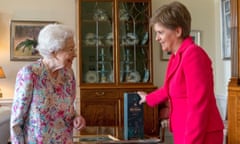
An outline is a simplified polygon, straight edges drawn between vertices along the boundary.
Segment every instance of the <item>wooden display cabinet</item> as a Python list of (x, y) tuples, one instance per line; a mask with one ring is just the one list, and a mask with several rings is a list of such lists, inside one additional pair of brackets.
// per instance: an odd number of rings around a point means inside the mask
[[(157, 88), (153, 84), (152, 51), (151, 35), (151, 30), (149, 26), (149, 18), (151, 15), (151, 0), (77, 0), (78, 26), (79, 62), (80, 97), (81, 113), (86, 119), (87, 125), (96, 126), (123, 126), (123, 93), (142, 90), (150, 92)], [(158, 134), (158, 108), (152, 108), (145, 106), (144, 112), (145, 120), (145, 134)]]
[(228, 87), (228, 102), (227, 107), (228, 105), (227, 111), (227, 115), (228, 127), (226, 127), (227, 131), (227, 143), (230, 144), (236, 144), (240, 143), (240, 47), (239, 43), (240, 39), (240, 30), (239, 32), (240, 24), (240, 20), (239, 22), (240, 16), (240, 1), (238, 0), (230, 0), (231, 8), (231, 63), (232, 67), (231, 68), (231, 78)]

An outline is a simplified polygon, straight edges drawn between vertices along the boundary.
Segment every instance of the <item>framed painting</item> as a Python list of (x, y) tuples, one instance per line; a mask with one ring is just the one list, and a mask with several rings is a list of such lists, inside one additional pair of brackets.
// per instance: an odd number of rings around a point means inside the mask
[[(201, 37), (201, 34), (199, 30), (191, 30), (190, 35), (196, 44), (200, 46), (201, 42), (200, 35)], [(162, 51), (162, 48), (160, 48), (160, 56), (162, 61), (165, 61), (169, 60), (171, 53), (170, 52), (166, 52)]]
[(57, 23), (54, 21), (27, 21), (11, 20), (10, 27), (10, 60), (13, 61), (31, 61), (36, 60), (40, 58), (40, 56), (37, 50), (36, 51), (37, 41), (38, 35), (41, 29), (46, 25), (52, 23)]
[(230, 17), (231, 17), (230, 14), (230, 0), (221, 0), (221, 37), (222, 53), (222, 58), (225, 60), (230, 59), (231, 55), (231, 29), (230, 20), (231, 22)]

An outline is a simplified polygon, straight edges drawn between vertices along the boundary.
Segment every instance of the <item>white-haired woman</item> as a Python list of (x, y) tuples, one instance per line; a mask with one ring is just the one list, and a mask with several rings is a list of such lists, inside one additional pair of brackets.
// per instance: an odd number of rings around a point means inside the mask
[(39, 33), (37, 49), (42, 58), (37, 61), (25, 66), (17, 73), (16, 80), (14, 98), (12, 106), (11, 120), (11, 124), (10, 128), (11, 132), (11, 142), (14, 144), (24, 144), (29, 143), (33, 144), (60, 143), (68, 144), (72, 143), (72, 138), (73, 128), (80, 129), (85, 127), (85, 119), (81, 116), (77, 114), (74, 108), (74, 102), (76, 95), (76, 84), (74, 74), (71, 67), (73, 59), (76, 57), (75, 50), (74, 35), (72, 31), (64, 25), (56, 24), (51, 24), (44, 27)]

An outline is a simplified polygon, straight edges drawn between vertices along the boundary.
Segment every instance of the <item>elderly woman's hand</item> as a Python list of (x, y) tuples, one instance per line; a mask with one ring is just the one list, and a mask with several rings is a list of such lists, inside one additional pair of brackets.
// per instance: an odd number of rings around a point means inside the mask
[(79, 130), (85, 127), (86, 126), (86, 122), (84, 118), (81, 116), (76, 116), (73, 121), (74, 128), (75, 128)]
[(141, 100), (140, 99), (139, 104), (145, 103), (146, 102), (146, 98), (147, 94), (146, 92), (139, 91), (136, 93), (140, 96)]

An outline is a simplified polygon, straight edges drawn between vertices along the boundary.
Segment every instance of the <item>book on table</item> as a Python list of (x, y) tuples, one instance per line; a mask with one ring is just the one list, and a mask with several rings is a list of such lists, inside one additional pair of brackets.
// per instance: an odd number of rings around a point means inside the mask
[(140, 99), (141, 99), (139, 95), (137, 93), (133, 92), (127, 92), (129, 93), (124, 93), (124, 139), (126, 140), (139, 139), (143, 139), (144, 137), (144, 115), (143, 104), (139, 104)]

